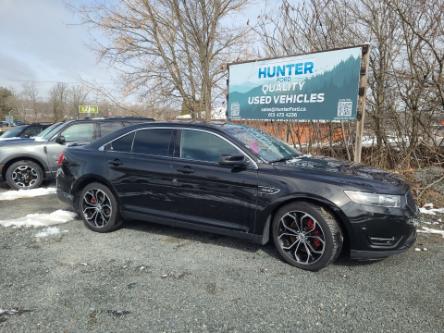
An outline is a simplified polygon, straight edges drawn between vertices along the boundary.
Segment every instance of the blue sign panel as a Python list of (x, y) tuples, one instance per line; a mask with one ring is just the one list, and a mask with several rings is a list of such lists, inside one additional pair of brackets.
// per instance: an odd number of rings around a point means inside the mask
[(356, 119), (356, 115), (362, 51), (361, 46), (304, 55), (279, 58), (232, 64), (229, 65), (228, 108), (228, 117), (232, 120), (250, 119), (255, 120), (352, 120)]

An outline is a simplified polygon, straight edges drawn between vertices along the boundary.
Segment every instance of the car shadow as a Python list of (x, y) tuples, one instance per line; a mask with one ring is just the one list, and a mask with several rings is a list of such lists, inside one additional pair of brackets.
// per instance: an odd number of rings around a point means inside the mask
[[(147, 221), (131, 220), (126, 220), (124, 224), (124, 228), (167, 237), (173, 246), (179, 247), (183, 246), (182, 241), (189, 241), (215, 245), (223, 247), (227, 247), (249, 253), (256, 253), (261, 250), (271, 257), (288, 265), (281, 257), (275, 248), (273, 242), (271, 241), (264, 245), (257, 244), (244, 240), (233, 237), (216, 234), (203, 231), (197, 231), (184, 228), (174, 227), (167, 226)], [(360, 260), (354, 260), (350, 258), (347, 250), (345, 247), (339, 257), (332, 265), (348, 267), (374, 265), (385, 259), (364, 261)]]
[(367, 266), (379, 263), (384, 260), (384, 258), (375, 260), (356, 260), (350, 259), (350, 258), (347, 254), (343, 253), (341, 253), (340, 257), (332, 264), (339, 266), (351, 267), (358, 266)]
[(170, 238), (171, 244), (177, 244), (181, 241), (187, 241), (198, 242), (204, 244), (210, 244), (223, 247), (229, 247), (238, 250), (250, 253), (256, 253), (260, 250), (275, 258), (280, 258), (277, 252), (274, 248), (273, 244), (269, 243), (265, 245), (256, 244), (251, 242), (233, 237), (210, 233), (203, 231), (197, 231), (184, 228), (171, 227), (146, 221), (131, 220), (125, 221), (124, 228), (164, 236)]
[[(171, 238), (170, 241), (172, 245), (180, 246), (181, 241), (187, 241), (198, 242), (204, 244), (212, 244), (217, 246), (226, 247), (250, 253), (256, 253), (261, 250), (271, 257), (281, 261), (281, 262), (285, 262), (280, 256), (271, 241), (264, 245), (256, 244), (249, 241), (227, 236), (210, 233), (203, 231), (197, 231), (184, 228), (171, 227), (146, 221), (131, 220), (125, 222), (124, 228), (154, 234)], [(345, 250), (333, 265), (350, 267), (371, 265), (379, 262), (382, 260), (372, 261), (359, 261), (350, 259)]]

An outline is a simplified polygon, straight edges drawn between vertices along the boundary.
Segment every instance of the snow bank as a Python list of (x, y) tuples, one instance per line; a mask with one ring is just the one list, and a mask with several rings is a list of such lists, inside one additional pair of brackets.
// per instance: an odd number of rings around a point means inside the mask
[(57, 210), (53, 212), (48, 214), (41, 213), (33, 214), (29, 214), (23, 217), (15, 219), (5, 220), (0, 220), (0, 225), (7, 227), (41, 227), (53, 225), (62, 224), (74, 220), (76, 216), (76, 213), (64, 210)]
[(422, 207), (424, 208), (419, 208), (421, 214), (433, 215), (437, 215), (435, 214), (438, 213), (444, 214), (444, 208), (426, 208)]
[[(49, 227), (39, 232), (34, 236), (37, 238), (44, 238), (46, 237), (58, 235), (62, 233), (58, 227)], [(66, 232), (68, 231), (64, 231), (62, 232)]]
[(434, 208), (434, 207), (433, 203), (427, 203), (421, 208), (419, 208), (420, 212), (420, 213), (430, 215), (436, 215), (436, 213), (439, 213), (444, 214), (444, 208)]
[(14, 200), (22, 198), (30, 198), (34, 197), (48, 195), (57, 193), (56, 192), (56, 188), (54, 187), (50, 187), (46, 188), (39, 188), (28, 190), (11, 190), (3, 192), (0, 193), (0, 201)]
[(423, 225), (422, 229), (418, 229), (417, 232), (421, 233), (436, 234), (440, 234), (444, 239), (444, 230), (441, 230), (425, 227)]

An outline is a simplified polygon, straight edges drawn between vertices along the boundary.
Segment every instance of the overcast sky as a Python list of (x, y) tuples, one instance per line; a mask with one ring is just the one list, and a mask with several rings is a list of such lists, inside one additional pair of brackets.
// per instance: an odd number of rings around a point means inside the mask
[(64, 0), (0, 0), (0, 86), (12, 87), (19, 92), (26, 81), (35, 81), (42, 97), (47, 93), (51, 86), (60, 81), (67, 82), (71, 84), (79, 83), (81, 79), (96, 82), (103, 85), (112, 85), (116, 73), (104, 63), (97, 63), (97, 56), (91, 49), (91, 36), (86, 26), (77, 24), (79, 20), (65, 4)]
[[(116, 87), (115, 83), (118, 78), (118, 72), (104, 63), (98, 63), (97, 55), (92, 51), (92, 37), (87, 26), (78, 24), (79, 19), (66, 4), (65, 0), (0, 0), (0, 85), (15, 89), (18, 94), (26, 81), (34, 81), (39, 90), (40, 97), (46, 97), (50, 88), (57, 82), (65, 82), (69, 84), (77, 84), (84, 80), (95, 83), (108, 89)], [(258, 8), (270, 0), (255, 0), (254, 6), (250, 6), (245, 14), (254, 18), (259, 12)], [(77, 0), (72, 2), (77, 4), (86, 3), (93, 0)]]

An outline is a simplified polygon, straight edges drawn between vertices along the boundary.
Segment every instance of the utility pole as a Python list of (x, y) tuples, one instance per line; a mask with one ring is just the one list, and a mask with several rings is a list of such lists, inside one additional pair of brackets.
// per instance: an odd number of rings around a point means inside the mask
[(365, 117), (366, 95), (367, 86), (368, 78), (368, 70), (370, 49), (370, 45), (368, 44), (362, 47), (361, 78), (360, 76), (359, 90), (358, 105), (357, 114), (356, 133), (354, 155), (354, 162), (359, 163), (361, 162), (362, 144), (362, 140), (364, 129)]

